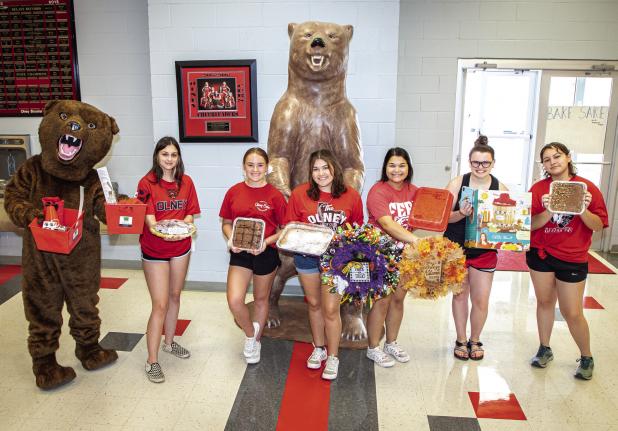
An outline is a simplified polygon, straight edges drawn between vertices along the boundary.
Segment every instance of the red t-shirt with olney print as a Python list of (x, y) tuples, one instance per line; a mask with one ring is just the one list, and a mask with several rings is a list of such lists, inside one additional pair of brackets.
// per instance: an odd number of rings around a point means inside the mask
[(296, 221), (327, 226), (334, 230), (339, 226), (349, 222), (351, 226), (354, 222), (362, 226), (364, 217), (362, 200), (358, 192), (351, 187), (347, 187), (346, 191), (340, 197), (335, 198), (329, 193), (321, 192), (318, 201), (314, 201), (307, 196), (307, 191), (309, 188), (309, 183), (305, 183), (296, 187), (293, 191), (289, 199), (285, 219), (287, 223)]
[(383, 228), (377, 220), (384, 216), (391, 216), (394, 221), (398, 223), (407, 230), (411, 230), (409, 224), (409, 220), (415, 195), (418, 188), (414, 185), (409, 183), (404, 183), (402, 189), (398, 190), (394, 188), (387, 182), (378, 181), (370, 190), (367, 197), (367, 208), (369, 216), (369, 223), (383, 230)]
[[(569, 262), (582, 263), (588, 261), (588, 251), (590, 247), (593, 231), (586, 226), (579, 215), (553, 214), (551, 219), (542, 227), (531, 232), (531, 247), (542, 249), (556, 258)], [(604, 227), (608, 227), (608, 216), (606, 206), (602, 195), (598, 187), (585, 178), (574, 176), (570, 181), (584, 182), (592, 196), (591, 202), (588, 208), (590, 212), (600, 217)], [(532, 215), (541, 214), (545, 209), (542, 203), (542, 196), (549, 193), (551, 181), (551, 177), (539, 181), (532, 186), (530, 190), (532, 194)]]
[[(188, 215), (200, 214), (200, 209), (195, 188), (192, 179), (187, 175), (183, 175), (180, 187), (174, 182), (169, 182), (162, 179), (157, 183), (154, 173), (150, 172), (138, 182), (138, 199), (147, 204), (146, 214), (155, 216), (156, 221), (173, 219), (182, 220)], [(191, 237), (178, 241), (166, 241), (152, 234), (145, 223), (140, 239), (142, 251), (149, 256), (163, 258), (177, 257), (191, 248)]]
[[(283, 195), (280, 191), (270, 184), (260, 187), (255, 188), (248, 186), (244, 181), (231, 187), (227, 192), (224, 198), (219, 214), (223, 219), (233, 220), (240, 217), (254, 218), (264, 220), (265, 224), (264, 239), (273, 235), (278, 227), (284, 225), (284, 220), (287, 203)], [(271, 246), (276, 247), (273, 243)]]

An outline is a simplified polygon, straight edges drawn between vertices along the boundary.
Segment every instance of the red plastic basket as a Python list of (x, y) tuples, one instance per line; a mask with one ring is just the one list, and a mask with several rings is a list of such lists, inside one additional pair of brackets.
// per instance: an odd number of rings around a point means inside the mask
[(146, 204), (109, 204), (105, 203), (105, 208), (107, 220), (107, 228), (109, 234), (141, 234), (143, 230), (146, 210)]
[(64, 208), (62, 219), (60, 221), (62, 225), (70, 227), (65, 231), (60, 231), (42, 228), (39, 224), (38, 219), (34, 219), (29, 226), (34, 238), (37, 248), (41, 251), (63, 254), (70, 254), (82, 237), (83, 219), (83, 214), (78, 218), (78, 211), (74, 209)]

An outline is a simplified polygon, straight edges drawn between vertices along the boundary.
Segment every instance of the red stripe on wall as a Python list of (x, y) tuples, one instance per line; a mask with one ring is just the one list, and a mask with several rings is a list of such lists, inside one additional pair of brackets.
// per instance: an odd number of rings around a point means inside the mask
[(308, 343), (295, 342), (293, 350), (282, 400), (276, 430), (280, 431), (302, 431), (306, 430), (317, 431), (328, 429), (328, 424), (330, 397), (330, 382), (321, 379), (322, 369), (312, 370), (307, 368), (306, 361), (312, 352), (313, 346)]

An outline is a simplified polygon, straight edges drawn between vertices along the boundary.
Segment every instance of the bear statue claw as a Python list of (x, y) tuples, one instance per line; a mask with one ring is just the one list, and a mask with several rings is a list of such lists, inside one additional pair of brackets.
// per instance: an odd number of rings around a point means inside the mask
[(76, 356), (81, 362), (83, 367), (88, 371), (96, 370), (112, 363), (118, 359), (118, 353), (114, 350), (108, 349), (104, 349), (97, 343), (90, 345), (83, 345), (77, 344), (75, 351)]
[(33, 358), (33, 372), (35, 376), (36, 385), (41, 389), (48, 390), (56, 388), (71, 382), (76, 376), (74, 369), (70, 367), (64, 367), (59, 365), (56, 360), (55, 354), (54, 353), (38, 358)]
[(281, 322), (280, 313), (278, 305), (273, 305), (271, 304), (269, 308), (269, 313), (267, 319), (267, 327), (272, 329), (273, 328), (277, 328), (281, 326)]
[(345, 310), (345, 306), (342, 306), (342, 311), (341, 315), (342, 323), (342, 338), (347, 340), (354, 341), (358, 341), (366, 339), (367, 335), (366, 328), (361, 315), (350, 310)]

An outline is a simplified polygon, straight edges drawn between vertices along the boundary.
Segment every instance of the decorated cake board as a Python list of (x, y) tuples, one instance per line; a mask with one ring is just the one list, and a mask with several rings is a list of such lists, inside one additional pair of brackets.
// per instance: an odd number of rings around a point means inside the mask
[(462, 188), (460, 207), (466, 200), (472, 204), (474, 210), (470, 216), (466, 218), (465, 237), (465, 246), (469, 248), (475, 248), (498, 249), (516, 251), (527, 251), (530, 247), (531, 219), (531, 207), (532, 195), (528, 192), (517, 192), (494, 190), (477, 190), (467, 187)]

